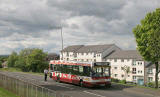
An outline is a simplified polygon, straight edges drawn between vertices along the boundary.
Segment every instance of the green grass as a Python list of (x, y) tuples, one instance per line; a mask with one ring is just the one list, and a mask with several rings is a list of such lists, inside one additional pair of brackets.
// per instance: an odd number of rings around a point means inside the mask
[(0, 97), (19, 97), (14, 94), (0, 87)]
[(5, 71), (14, 72), (22, 72), (22, 70), (17, 68), (0, 68), (1, 71)]
[(10, 67), (8, 68), (0, 68), (1, 72), (2, 71), (15, 72), (20, 72), (32, 74), (39, 75), (43, 75), (43, 73), (30, 72), (24, 72), (20, 69), (19, 68), (15, 68), (11, 67), (13, 68)]

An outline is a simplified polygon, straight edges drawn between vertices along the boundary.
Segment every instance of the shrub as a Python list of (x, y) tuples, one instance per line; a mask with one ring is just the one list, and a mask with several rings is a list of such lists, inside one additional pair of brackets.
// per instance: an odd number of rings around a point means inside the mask
[(126, 84), (126, 80), (120, 80), (120, 83), (125, 84)]
[(154, 83), (150, 82), (146, 85), (149, 87), (154, 87)]
[(120, 80), (119, 79), (111, 78), (111, 81), (114, 82), (118, 83)]

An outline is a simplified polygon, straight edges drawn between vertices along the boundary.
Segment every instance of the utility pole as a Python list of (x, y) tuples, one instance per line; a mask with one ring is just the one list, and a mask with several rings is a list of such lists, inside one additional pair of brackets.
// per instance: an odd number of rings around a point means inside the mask
[[(62, 28), (62, 24), (61, 26), (61, 39), (62, 45), (62, 49), (63, 51), (63, 35)], [(62, 61), (63, 59), (63, 52), (61, 51), (62, 57)]]

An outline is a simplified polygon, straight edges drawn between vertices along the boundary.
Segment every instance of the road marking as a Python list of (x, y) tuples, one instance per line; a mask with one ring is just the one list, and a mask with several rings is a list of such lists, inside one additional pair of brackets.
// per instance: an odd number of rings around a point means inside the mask
[(86, 91), (83, 91), (83, 92), (93, 95), (101, 97), (107, 97), (105, 96), (104, 96), (97, 94)]
[(73, 90), (75, 88), (72, 88), (60, 85), (55, 85), (57, 86), (67, 88)]

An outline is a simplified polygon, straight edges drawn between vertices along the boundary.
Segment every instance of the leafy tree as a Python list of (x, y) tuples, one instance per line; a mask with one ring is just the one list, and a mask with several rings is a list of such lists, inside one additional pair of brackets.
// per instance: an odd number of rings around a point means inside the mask
[(48, 64), (45, 59), (46, 59), (47, 55), (47, 54), (42, 51), (44, 50), (38, 49), (34, 49), (30, 55), (28, 56), (27, 60), (27, 64), (33, 72), (41, 72), (46, 68), (48, 67)]
[(18, 56), (16, 52), (12, 52), (12, 53), (9, 57), (7, 61), (8, 61), (8, 66), (10, 67), (14, 67), (15, 65), (15, 63), (18, 58)]
[(35, 48), (33, 49), (27, 48), (25, 49), (20, 51), (20, 52), (14, 66), (19, 68), (23, 70), (21, 71), (29, 72), (27, 71), (37, 72), (41, 72), (45, 69), (44, 68), (48, 67), (48, 62), (45, 60), (47, 55), (48, 54), (44, 53), (42, 49)]
[(125, 76), (125, 82), (128, 75), (131, 71), (130, 72), (130, 67), (126, 66), (125, 66), (123, 67), (122, 68), (123, 72), (124, 70)]
[(27, 60), (29, 55), (32, 53), (33, 49), (27, 48), (22, 50), (21, 50), (18, 56), (18, 58), (16, 62), (15, 67), (17, 67), (21, 69), (23, 69), (21, 70), (27, 72), (30, 71), (30, 68), (27, 64)]
[(159, 69), (159, 63), (158, 63), (160, 60), (160, 8), (159, 8), (154, 11), (147, 14), (144, 19), (141, 20), (141, 24), (137, 25), (133, 30), (134, 35), (136, 39), (137, 44), (137, 48), (140, 53), (146, 61), (150, 61), (154, 63), (156, 68), (155, 81), (155, 86), (156, 84), (155, 88), (158, 88), (158, 73), (160, 72)]

